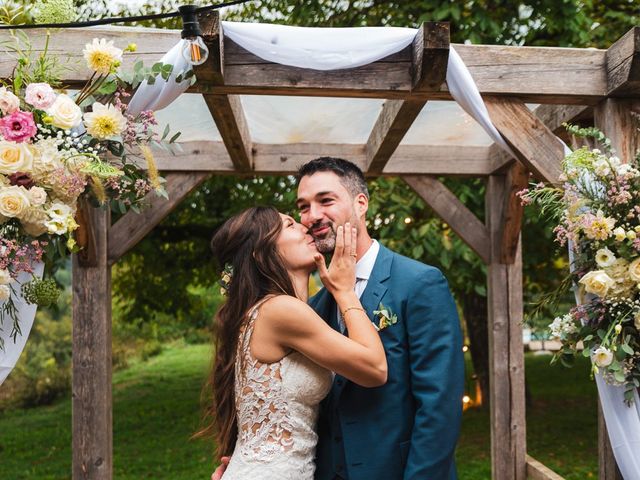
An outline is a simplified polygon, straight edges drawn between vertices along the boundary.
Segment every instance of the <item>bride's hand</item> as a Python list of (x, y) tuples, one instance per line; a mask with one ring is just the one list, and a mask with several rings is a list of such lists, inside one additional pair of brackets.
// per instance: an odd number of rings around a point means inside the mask
[(348, 223), (343, 226), (339, 226), (336, 233), (336, 246), (328, 269), (322, 254), (317, 253), (314, 257), (322, 283), (329, 291), (332, 295), (343, 292), (353, 291), (355, 284), (355, 276), (357, 229)]

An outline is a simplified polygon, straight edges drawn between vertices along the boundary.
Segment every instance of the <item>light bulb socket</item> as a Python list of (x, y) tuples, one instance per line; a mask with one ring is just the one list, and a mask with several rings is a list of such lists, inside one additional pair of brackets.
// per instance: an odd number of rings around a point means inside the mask
[(191, 38), (199, 36), (203, 36), (197, 19), (197, 7), (194, 5), (184, 5), (179, 7), (179, 11), (181, 15), (182, 19), (183, 27), (181, 34), (181, 38)]

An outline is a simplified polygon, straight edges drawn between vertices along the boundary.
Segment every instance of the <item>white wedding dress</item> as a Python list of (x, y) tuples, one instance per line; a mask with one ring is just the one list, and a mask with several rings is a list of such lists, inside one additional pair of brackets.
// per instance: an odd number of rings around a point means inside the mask
[(235, 369), (236, 377), (235, 390), (238, 430), (238, 438), (229, 464), (223, 476), (223, 480), (313, 480), (315, 468), (314, 461), (317, 438), (315, 427), (320, 402), (329, 392), (332, 382), (332, 373), (316, 364), (298, 352), (293, 352), (275, 363), (265, 364), (258, 361), (251, 354), (250, 343), (255, 321), (258, 316), (260, 302), (250, 313), (248, 323), (239, 343)]

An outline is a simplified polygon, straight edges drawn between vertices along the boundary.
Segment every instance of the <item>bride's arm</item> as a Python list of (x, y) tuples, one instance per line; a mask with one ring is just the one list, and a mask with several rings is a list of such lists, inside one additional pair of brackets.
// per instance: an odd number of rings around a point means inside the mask
[(354, 291), (355, 275), (356, 229), (347, 224), (338, 228), (336, 239), (336, 246), (330, 266), (327, 270), (322, 256), (318, 253), (316, 260), (323, 283), (333, 296), (343, 316), (348, 332), (348, 337), (336, 332), (305, 303), (294, 297), (280, 296), (268, 301), (263, 307), (262, 313), (274, 336), (271, 341), (280, 345), (300, 352), (319, 364), (365, 387), (373, 387), (383, 385), (387, 379), (387, 365), (385, 353), (378, 333), (369, 319)]
[(344, 304), (360, 308), (349, 310), (345, 315), (345, 321), (349, 334), (349, 338), (331, 328), (313, 309), (299, 299), (288, 296), (278, 296), (266, 302), (261, 309), (262, 322), (269, 326), (267, 335), (273, 335), (273, 342), (300, 352), (318, 364), (341, 375), (350, 380), (364, 387), (376, 387), (385, 384), (387, 379), (387, 365), (385, 353), (378, 333), (364, 311), (355, 293), (351, 292), (351, 296), (344, 294)]

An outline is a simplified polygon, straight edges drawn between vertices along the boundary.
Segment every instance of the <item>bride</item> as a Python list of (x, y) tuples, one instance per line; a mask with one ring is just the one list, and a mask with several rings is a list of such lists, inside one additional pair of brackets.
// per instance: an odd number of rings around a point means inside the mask
[[(227, 300), (217, 313), (215, 367), (210, 381), (214, 394), (208, 413), (213, 420), (208, 430), (215, 432), (218, 456), (232, 455), (222, 480), (313, 480), (315, 467), (314, 460), (317, 437), (315, 430), (319, 404), (331, 388), (333, 371), (365, 387), (375, 387), (385, 384), (387, 377), (387, 363), (380, 338), (354, 291), (356, 254), (356, 229), (348, 223), (338, 228), (335, 252), (328, 268), (305, 227), (271, 207), (253, 207), (228, 220), (216, 233), (212, 241), (212, 248), (219, 264), (232, 267)], [(309, 274), (317, 268), (324, 285), (335, 299), (345, 323), (348, 336), (335, 331), (307, 305)]]

